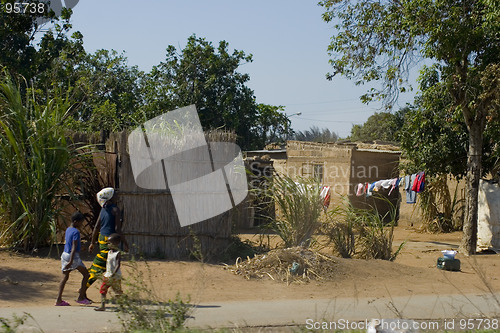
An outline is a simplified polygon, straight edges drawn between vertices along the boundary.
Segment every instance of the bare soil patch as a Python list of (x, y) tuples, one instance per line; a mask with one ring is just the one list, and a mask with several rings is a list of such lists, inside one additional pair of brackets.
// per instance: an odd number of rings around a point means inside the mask
[[(242, 258), (239, 262), (241, 272), (236, 274), (224, 264), (204, 264), (197, 262), (150, 260), (146, 263), (139, 262), (138, 266), (145, 274), (154, 291), (166, 300), (175, 298), (178, 291), (185, 299), (189, 295), (192, 303), (240, 300), (306, 299), (318, 299), (344, 297), (366, 297), (375, 299), (380, 297), (427, 294), (487, 293), (486, 283), (495, 291), (500, 291), (500, 254), (479, 254), (468, 258), (458, 253), (457, 258), (461, 260), (461, 272), (442, 271), (436, 268), (437, 258), (441, 256), (441, 250), (458, 248), (462, 233), (438, 234), (420, 233), (401, 225), (395, 229), (394, 249), (402, 242), (407, 242), (401, 253), (394, 262), (375, 260), (332, 258), (325, 252), (319, 257), (309, 252), (297, 257), (297, 250), (269, 252), (266, 259), (261, 257), (261, 266), (270, 265), (276, 270), (270, 273), (273, 278), (262, 272), (252, 277), (251, 272), (259, 272), (259, 267), (246, 266), (247, 258)], [(0, 250), (0, 307), (16, 307), (45, 306), (54, 304), (60, 277), (60, 260), (57, 252), (55, 248), (50, 255), (30, 256)], [(71, 274), (63, 297), (74, 306), (81, 277), (76, 271)], [(290, 274), (290, 267), (296, 262), (300, 263), (301, 258), (306, 258), (313, 272), (308, 273), (309, 278), (303, 279), (303, 271), (298, 270), (298, 275)], [(99, 300), (98, 281), (89, 289), (88, 296), (94, 300)], [(83, 262), (89, 267), (93, 256), (87, 253), (82, 253)], [(123, 273), (125, 278), (134, 272), (125, 262)], [(240, 238), (256, 240), (257, 236), (247, 233)], [(285, 264), (276, 267), (280, 261)], [(307, 264), (304, 260), (303, 267)]]

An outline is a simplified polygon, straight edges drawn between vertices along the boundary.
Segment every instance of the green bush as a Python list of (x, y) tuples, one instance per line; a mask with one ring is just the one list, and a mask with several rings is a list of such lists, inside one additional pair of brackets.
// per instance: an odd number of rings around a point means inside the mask
[(56, 230), (56, 222), (59, 212), (58, 197), (67, 179), (67, 171), (70, 167), (71, 160), (75, 155), (75, 151), (70, 149), (66, 137), (66, 127), (70, 106), (66, 99), (54, 98), (43, 105), (37, 104), (33, 97), (22, 98), (20, 89), (7, 74), (0, 73), (0, 245), (20, 246), (27, 250), (49, 244), (54, 238)]
[(117, 304), (118, 316), (120, 318), (124, 332), (170, 332), (182, 329), (191, 309), (189, 302), (182, 299), (180, 293), (177, 293), (175, 300), (169, 300), (165, 303), (154, 289), (154, 285), (150, 275), (151, 271), (145, 261), (146, 269), (140, 269), (137, 262), (132, 261), (126, 265), (129, 265), (131, 269), (129, 273), (130, 277), (124, 280), (126, 287), (125, 293), (115, 298)]
[[(14, 333), (18, 332), (20, 328), (29, 318), (33, 320), (34, 322), (34, 318), (29, 314), (25, 312), (24, 312), (22, 316), (19, 316), (15, 314), (13, 315), (12, 319), (9, 319), (0, 317), (0, 333)], [(42, 329), (38, 327), (36, 331), (43, 333)]]
[(333, 211), (327, 215), (328, 217), (322, 229), (324, 234), (328, 237), (328, 243), (332, 245), (334, 251), (343, 257), (347, 258), (354, 257), (366, 259), (373, 259), (394, 260), (402, 248), (404, 243), (394, 253), (392, 250), (393, 234), (396, 223), (397, 209), (388, 199), (377, 195), (376, 199), (385, 201), (390, 208), (386, 215), (381, 215), (375, 207), (368, 209), (355, 208), (349, 200), (345, 198), (342, 208)]
[(348, 210), (335, 209), (326, 213), (326, 223), (323, 224), (322, 229), (322, 233), (326, 235), (335, 252), (344, 258), (351, 258), (355, 252), (355, 237), (354, 220), (351, 215), (354, 211)]
[(320, 228), (320, 217), (323, 211), (323, 200), (320, 195), (321, 191), (321, 186), (315, 179), (298, 178), (296, 183), (291, 177), (285, 176), (275, 176), (270, 183), (271, 184), (265, 195), (269, 201), (274, 202), (276, 206), (276, 216), (270, 222), (270, 228), (277, 233), (284, 242), (284, 246), (288, 248), (298, 246), (309, 247), (314, 233)]

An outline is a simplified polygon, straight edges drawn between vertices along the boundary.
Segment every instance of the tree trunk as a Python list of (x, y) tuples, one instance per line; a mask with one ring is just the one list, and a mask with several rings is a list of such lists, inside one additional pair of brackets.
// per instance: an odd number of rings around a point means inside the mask
[(478, 199), (479, 182), (481, 175), (482, 142), (483, 140), (483, 121), (476, 121), (471, 124), (469, 128), (469, 143), (467, 164), (466, 187), (466, 197), (465, 218), (463, 228), (463, 235), (460, 247), (460, 252), (466, 255), (474, 254), (476, 250), (477, 236)]

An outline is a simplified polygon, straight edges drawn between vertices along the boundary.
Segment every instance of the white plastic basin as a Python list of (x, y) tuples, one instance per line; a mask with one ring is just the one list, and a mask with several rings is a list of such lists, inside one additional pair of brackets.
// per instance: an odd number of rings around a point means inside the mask
[(457, 254), (457, 251), (451, 250), (442, 250), (444, 251), (440, 251), (442, 252), (444, 257), (450, 259), (454, 259), (456, 254)]

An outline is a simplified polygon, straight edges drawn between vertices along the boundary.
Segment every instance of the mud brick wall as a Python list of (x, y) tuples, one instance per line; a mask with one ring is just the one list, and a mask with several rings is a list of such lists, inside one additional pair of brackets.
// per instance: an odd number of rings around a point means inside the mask
[[(294, 177), (321, 176), (320, 181), (326, 186), (330, 186), (332, 191), (332, 202), (340, 202), (342, 195), (347, 195), (350, 187), (350, 169), (353, 149), (354, 145), (342, 145), (296, 141), (288, 141), (287, 146), (287, 155), (286, 170), (289, 176)], [(322, 167), (322, 176), (318, 174)]]

